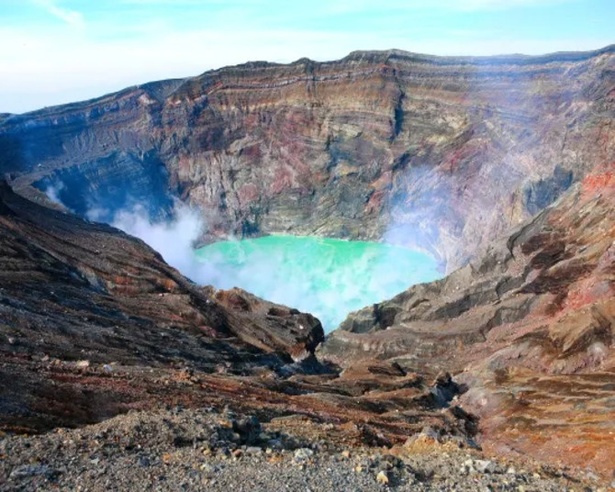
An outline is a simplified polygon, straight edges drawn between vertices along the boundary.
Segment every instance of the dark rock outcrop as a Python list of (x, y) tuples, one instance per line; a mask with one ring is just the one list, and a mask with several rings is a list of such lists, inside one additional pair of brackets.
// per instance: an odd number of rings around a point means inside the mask
[(148, 201), (152, 214), (166, 214), (171, 195), (202, 209), (210, 226), (209, 235), (282, 233), (393, 240), (432, 252), (452, 271), (485, 250), (491, 241), (550, 203), (591, 168), (611, 156), (615, 145), (613, 128), (615, 49), (611, 46), (595, 52), (556, 54), (538, 57), (448, 58), (394, 51), (353, 53), (340, 61), (321, 63), (303, 59), (288, 65), (254, 63), (212, 71), (190, 79), (150, 83), (97, 99), (5, 118), (0, 125), (0, 168), (21, 192), (34, 197), (31, 187), (59, 189), (64, 202), (81, 215), (93, 207), (111, 214), (129, 200)]

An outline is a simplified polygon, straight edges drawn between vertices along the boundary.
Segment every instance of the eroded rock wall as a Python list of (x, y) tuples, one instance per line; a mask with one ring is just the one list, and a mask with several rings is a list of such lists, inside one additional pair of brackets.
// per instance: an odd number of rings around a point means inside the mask
[(547, 55), (540, 57), (446, 58), (399, 52), (355, 52), (340, 61), (321, 63), (303, 59), (288, 65), (253, 63), (213, 71), (194, 78), (147, 84), (94, 100), (5, 118), (0, 125), (0, 162), (16, 186), (28, 195), (32, 182), (41, 189), (60, 187), (60, 197), (81, 215), (93, 207), (110, 212), (134, 203), (149, 203), (152, 214), (168, 213), (173, 195), (201, 209), (208, 223), (210, 238), (233, 234), (287, 233), (392, 240), (431, 251), (452, 271), (485, 250), (491, 241), (551, 203), (598, 162), (605, 162), (614, 149), (614, 48), (609, 47), (597, 52)]

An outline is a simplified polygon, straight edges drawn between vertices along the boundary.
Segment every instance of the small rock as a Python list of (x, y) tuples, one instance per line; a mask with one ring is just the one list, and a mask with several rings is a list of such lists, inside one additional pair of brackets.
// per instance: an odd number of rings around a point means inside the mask
[(261, 425), (258, 419), (254, 416), (249, 416), (236, 421), (232, 421), (232, 427), (234, 431), (238, 433), (242, 441), (243, 442), (249, 444), (257, 442), (261, 433)]
[(104, 372), (108, 374), (113, 372), (113, 367), (111, 365), (107, 364), (106, 364), (102, 366), (103, 372)]
[(231, 452), (233, 453), (231, 453), (234, 458), (241, 458), (243, 455), (243, 450), (239, 449), (236, 449)]
[(151, 466), (151, 462), (149, 458), (145, 456), (141, 456), (138, 461), (138, 465), (141, 467), (146, 468), (150, 466)]
[(507, 474), (511, 475), (515, 475), (516, 473), (516, 469), (513, 467), (509, 467), (506, 471)]
[(341, 453), (343, 457), (348, 459), (349, 458), (351, 457), (351, 454), (349, 450), (343, 450), (345, 451), (341, 451), (343, 452)]
[(471, 459), (467, 459), (462, 465), (460, 470), (463, 475), (468, 474), (475, 473), (476, 471), (473, 460)]
[(284, 460), (283, 456), (279, 454), (276, 454), (272, 455), (267, 459), (268, 463), (273, 464), (279, 464), (283, 462)]
[(259, 455), (263, 453), (263, 451), (260, 447), (254, 446), (250, 446), (246, 448), (245, 453), (249, 455)]
[(281, 440), (277, 439), (272, 439), (267, 442), (268, 449), (269, 448), (270, 448), (274, 450), (280, 450), (284, 448), (284, 446)]
[(46, 465), (25, 465), (14, 468), (10, 474), (10, 478), (21, 478), (35, 476), (44, 475), (48, 478), (52, 478), (59, 474), (59, 472), (53, 469)]
[(314, 453), (311, 449), (305, 448), (300, 448), (295, 451), (294, 456), (294, 460), (297, 462), (301, 462), (306, 461), (314, 455)]
[(475, 460), (474, 462), (474, 466), (477, 471), (481, 473), (495, 473), (497, 468), (494, 462), (493, 462), (489, 460)]
[(586, 479), (596, 482), (599, 481), (599, 476), (594, 473), (590, 471), (589, 470), (586, 474)]
[(383, 470), (380, 470), (376, 476), (376, 481), (381, 484), (386, 485), (388, 485), (390, 481), (387, 471)]
[(86, 360), (80, 360), (75, 363), (75, 367), (80, 369), (84, 369), (89, 367), (90, 365), (90, 361)]
[(363, 467), (361, 465), (357, 465), (355, 468), (355, 472), (358, 473), (362, 473), (363, 471)]
[(391, 454), (385, 454), (376, 457), (376, 461), (387, 470), (390, 470), (394, 468), (400, 468), (404, 466), (404, 462), (398, 457)]

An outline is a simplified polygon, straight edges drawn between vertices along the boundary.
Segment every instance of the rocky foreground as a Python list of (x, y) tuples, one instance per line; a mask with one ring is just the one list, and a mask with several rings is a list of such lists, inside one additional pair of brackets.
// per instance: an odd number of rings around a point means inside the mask
[[(189, 410), (177, 408), (152, 412), (134, 412), (94, 425), (75, 430), (60, 429), (44, 435), (29, 438), (7, 437), (0, 440), (0, 489), (8, 491), (29, 490), (71, 490), (78, 491), (135, 490), (288, 491), (365, 491), (386, 490), (411, 491), (568, 491), (607, 490), (607, 486), (601, 486), (596, 476), (573, 477), (565, 470), (528, 462), (487, 459), (477, 450), (461, 449), (452, 443), (440, 444), (432, 429), (424, 432), (395, 447), (356, 447), (330, 443), (325, 439), (314, 440), (294, 431), (281, 417), (262, 425), (255, 417), (241, 417), (229, 412), (219, 412), (212, 409)], [(325, 431), (333, 425), (321, 424)]]

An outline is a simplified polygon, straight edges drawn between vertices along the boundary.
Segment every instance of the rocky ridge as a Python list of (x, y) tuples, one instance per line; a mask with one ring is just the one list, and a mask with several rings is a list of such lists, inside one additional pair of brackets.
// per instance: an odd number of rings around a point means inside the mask
[[(1, 264), (0, 311), (0, 350), (3, 354), (0, 391), (7, 406), (0, 417), (0, 421), (11, 427), (38, 430), (56, 426), (90, 422), (118, 412), (127, 404), (121, 396), (103, 398), (107, 403), (103, 405), (92, 396), (105, 389), (84, 389), (100, 382), (94, 380), (79, 392), (70, 381), (95, 367), (96, 380), (104, 376), (111, 363), (137, 366), (181, 368), (186, 365), (209, 374), (228, 367), (239, 373), (267, 367), (278, 369), (310, 354), (325, 337), (320, 322), (310, 315), (266, 302), (242, 292), (213, 292), (195, 285), (166, 264), (158, 254), (142, 242), (106, 225), (87, 223), (76, 217), (36, 205), (17, 195), (5, 183), (0, 185), (0, 260)], [(230, 296), (243, 302), (240, 308), (226, 308)]]
[(588, 465), (608, 476), (615, 472), (615, 406), (615, 341), (613, 328), (615, 320), (615, 162), (597, 168), (563, 197), (513, 233), (508, 239), (493, 246), (484, 258), (437, 282), (413, 287), (390, 300), (351, 314), (341, 327), (327, 338), (318, 355), (350, 368), (364, 358), (376, 358), (401, 365), (405, 370), (428, 374), (444, 370), (457, 374), (456, 380), (469, 386), (470, 390), (460, 397), (463, 408), (480, 416), (484, 448), (500, 452), (529, 454), (551, 462)]

